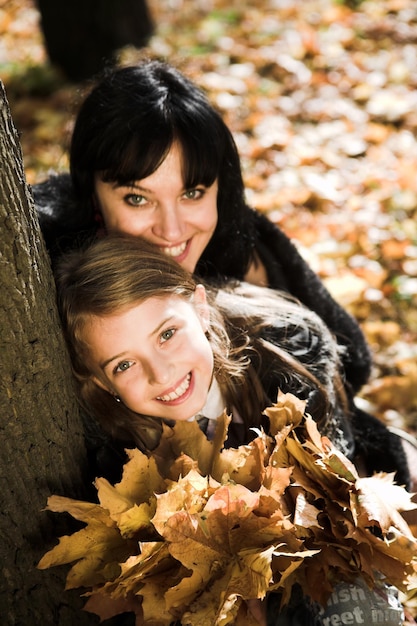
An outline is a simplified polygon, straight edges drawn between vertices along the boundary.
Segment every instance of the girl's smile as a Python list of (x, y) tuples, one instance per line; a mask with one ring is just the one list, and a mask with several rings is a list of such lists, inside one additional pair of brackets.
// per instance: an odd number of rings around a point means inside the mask
[(156, 171), (146, 178), (121, 186), (116, 183), (105, 182), (96, 175), (95, 194), (107, 231), (142, 237), (156, 245), (166, 254), (173, 257), (182, 267), (193, 273), (198, 261), (213, 235), (217, 224), (217, 197), (218, 185), (216, 180), (209, 188), (201, 185), (191, 189), (184, 188), (182, 172), (182, 155), (179, 147), (174, 144), (165, 159)]
[(173, 390), (169, 390), (160, 396), (157, 397), (157, 399), (165, 403), (178, 403), (183, 402), (185, 398), (189, 396), (191, 392), (191, 388), (190, 384), (191, 380), (191, 373), (189, 373)]
[(113, 395), (118, 396), (127, 407), (140, 414), (176, 420), (187, 420), (197, 414), (205, 404), (213, 373), (213, 353), (205, 333), (208, 326), (208, 310), (206, 305), (204, 288), (200, 285), (194, 294), (194, 301), (190, 302), (181, 296), (152, 297), (121, 311), (101, 317), (90, 316), (83, 330), (83, 339), (87, 342), (94, 382)]

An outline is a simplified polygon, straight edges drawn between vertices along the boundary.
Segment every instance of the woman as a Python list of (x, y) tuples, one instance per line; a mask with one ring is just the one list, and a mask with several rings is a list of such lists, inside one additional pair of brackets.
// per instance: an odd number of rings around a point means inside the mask
[[(296, 302), (273, 291), (242, 283), (222, 289), (205, 288), (174, 260), (139, 238), (109, 236), (61, 260), (57, 273), (59, 308), (82, 403), (89, 413), (95, 416), (112, 437), (133, 444), (148, 452), (159, 443), (163, 421), (197, 420), (210, 437), (216, 418), (226, 410), (233, 416), (227, 445), (240, 445), (254, 438), (253, 427), (268, 426), (263, 410), (276, 400), (277, 393), (290, 392), (306, 401), (306, 410), (340, 449), (352, 458), (355, 453), (349, 418), (349, 408), (341, 381), (340, 349), (319, 317)], [(287, 626), (325, 624), (309, 601), (301, 596), (297, 587), (288, 608), (281, 610), (273, 594), (268, 605), (268, 623)], [(348, 607), (363, 612), (376, 602), (390, 607), (390, 590), (383, 585), (381, 590), (347, 605), (343, 599), (338, 609), (346, 616)], [(402, 612), (399, 604), (387, 623), (398, 625), (402, 622)], [(349, 585), (338, 586), (342, 599), (349, 591)], [(329, 610), (335, 612), (335, 597)], [(257, 605), (260, 623), (265, 623)], [(354, 585), (353, 595), (362, 591)]]
[(70, 176), (53, 177), (33, 189), (43, 233), (52, 257), (103, 231), (114, 231), (144, 237), (174, 256), (186, 269), (208, 279), (233, 278), (289, 292), (311, 309), (318, 313), (347, 349), (344, 359), (347, 379), (355, 392), (368, 379), (370, 365), (370, 355), (362, 334), (356, 323), (332, 298), (286, 236), (263, 215), (249, 208), (245, 202), (240, 160), (233, 137), (222, 119), (199, 88), (177, 70), (165, 63), (151, 60), (135, 66), (116, 69), (105, 75), (86, 98), (79, 111), (73, 133), (70, 154)]
[[(107, 232), (117, 232), (143, 237), (163, 250), (189, 271), (209, 280), (221, 281), (232, 278), (288, 292), (321, 317), (343, 347), (344, 383), (350, 399), (369, 378), (371, 358), (364, 337), (356, 321), (336, 303), (284, 233), (261, 214), (246, 205), (239, 157), (232, 135), (221, 118), (198, 88), (175, 68), (158, 61), (146, 61), (136, 66), (117, 69), (104, 76), (83, 103), (76, 121), (71, 145), (70, 166), (71, 174), (53, 177), (33, 189), (43, 233), (53, 260), (64, 250), (78, 247), (84, 242)], [(372, 469), (391, 471), (400, 468), (398, 479), (407, 484), (409, 479), (400, 439), (382, 428), (378, 420), (354, 407), (353, 428), (363, 456), (371, 459)]]

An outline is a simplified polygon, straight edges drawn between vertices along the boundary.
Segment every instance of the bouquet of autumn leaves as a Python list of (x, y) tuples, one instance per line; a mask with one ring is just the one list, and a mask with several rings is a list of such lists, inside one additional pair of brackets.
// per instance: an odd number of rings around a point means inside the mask
[(282, 394), (276, 404), (265, 411), (270, 421), (270, 434), (259, 431), (252, 443), (233, 449), (223, 449), (230, 420), (225, 414), (218, 419), (215, 437), (210, 443), (195, 422), (177, 422), (173, 428), (165, 427), (160, 445), (149, 457), (137, 450), (130, 450), (121, 482), (113, 486), (102, 477), (95, 481), (99, 503), (89, 503), (56, 496), (49, 497), (47, 509), (56, 512), (66, 512), (87, 525), (70, 536), (61, 537), (58, 545), (44, 555), (39, 564), (40, 568), (73, 563), (67, 577), (67, 588), (83, 588), (89, 597), (85, 608), (104, 619), (126, 611), (135, 611), (137, 624), (169, 624), (175, 621), (192, 626), (233, 624), (245, 626), (257, 623), (248, 608), (251, 599), (261, 599), (271, 592), (281, 593), (283, 605), (288, 601), (293, 584), (300, 584), (305, 594), (324, 605), (336, 583), (342, 581), (354, 581), (359, 575), (372, 587), (377, 578), (405, 591), (416, 570), (417, 541), (399, 511), (415, 508), (406, 490), (394, 484), (392, 475), (381, 474), (361, 479), (351, 462), (320, 435), (313, 420), (304, 413), (306, 404), (290, 394)]

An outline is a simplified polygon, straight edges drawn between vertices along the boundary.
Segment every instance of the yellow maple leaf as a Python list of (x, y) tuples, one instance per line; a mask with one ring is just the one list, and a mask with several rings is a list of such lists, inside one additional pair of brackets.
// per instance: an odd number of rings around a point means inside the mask
[[(156, 462), (152, 456), (150, 457), (136, 449), (126, 450), (129, 458), (128, 462), (124, 465), (122, 479), (114, 487), (117, 493), (114, 497), (119, 498), (121, 503), (124, 499), (126, 503), (126, 510), (135, 504), (147, 502), (152, 498), (154, 494), (165, 490), (165, 482), (158, 470)], [(99, 496), (101, 495), (103, 506), (113, 511), (114, 506), (111, 502), (111, 495), (110, 500), (104, 501), (104, 493), (100, 495), (100, 490), (98, 487)], [(99, 485), (104, 479), (98, 479)]]
[(154, 525), (150, 522), (155, 513), (156, 505), (155, 497), (151, 504), (145, 502), (139, 505), (135, 505), (120, 515), (118, 521), (118, 527), (122, 536), (128, 538), (134, 538), (139, 532), (144, 539), (144, 532), (147, 531), (148, 538), (155, 535)]
[(136, 550), (134, 544), (128, 544), (122, 538), (116, 526), (112, 527), (100, 522), (90, 521), (87, 527), (69, 536), (60, 537), (59, 544), (44, 555), (38, 564), (39, 569), (43, 569), (53, 566), (76, 562), (67, 575), (66, 588), (89, 587), (106, 581), (115, 577), (120, 570), (119, 562), (121, 562)]
[(281, 433), (288, 427), (291, 429), (298, 426), (301, 422), (304, 415), (306, 402), (289, 393), (284, 395), (279, 392), (277, 402), (271, 407), (266, 408), (264, 412), (270, 420), (270, 431), (271, 437)]
[(371, 477), (358, 478), (356, 482), (356, 487), (358, 491), (358, 501), (360, 506), (365, 510), (369, 520), (378, 523), (383, 533), (387, 533), (394, 527), (402, 534), (413, 541), (414, 537), (408, 525), (400, 514), (400, 511), (407, 511), (417, 509), (417, 504), (411, 501), (413, 495), (394, 483), (394, 474), (379, 473)]

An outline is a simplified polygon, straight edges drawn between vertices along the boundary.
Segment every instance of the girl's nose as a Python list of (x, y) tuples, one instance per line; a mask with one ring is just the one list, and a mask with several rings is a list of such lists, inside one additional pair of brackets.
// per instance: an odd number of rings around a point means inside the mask
[(174, 202), (173, 204), (160, 206), (160, 210), (156, 213), (156, 220), (153, 227), (154, 234), (165, 241), (171, 243), (176, 243), (180, 242), (185, 231), (185, 226), (180, 211)]
[(162, 356), (157, 356), (159, 357), (155, 357), (149, 362), (147, 367), (148, 371), (149, 382), (152, 384), (167, 384), (173, 381), (174, 375), (174, 367), (173, 363), (172, 363)]

